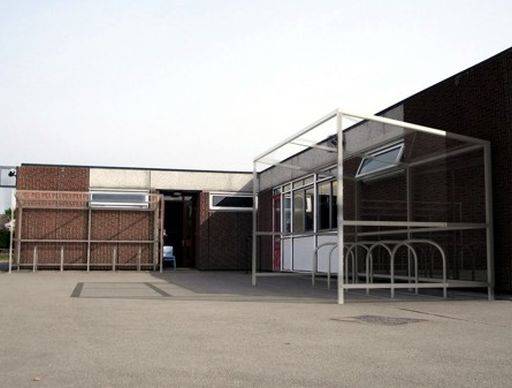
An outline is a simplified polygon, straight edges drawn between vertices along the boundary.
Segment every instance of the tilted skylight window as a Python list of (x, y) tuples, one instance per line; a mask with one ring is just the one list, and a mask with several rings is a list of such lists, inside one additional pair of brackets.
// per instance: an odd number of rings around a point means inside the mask
[(361, 161), (356, 176), (356, 178), (367, 176), (371, 174), (392, 168), (398, 165), (402, 157), (404, 147), (404, 143), (400, 142), (380, 148), (365, 155)]

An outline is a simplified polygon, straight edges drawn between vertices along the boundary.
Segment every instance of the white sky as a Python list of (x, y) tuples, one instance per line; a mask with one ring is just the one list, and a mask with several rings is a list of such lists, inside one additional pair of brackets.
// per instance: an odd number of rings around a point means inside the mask
[(512, 1), (188, 1), (1, 1), (0, 5), (0, 164), (18, 164), (22, 162), (248, 170), (255, 155), (338, 106), (359, 111), (376, 112), (508, 47), (512, 36)]

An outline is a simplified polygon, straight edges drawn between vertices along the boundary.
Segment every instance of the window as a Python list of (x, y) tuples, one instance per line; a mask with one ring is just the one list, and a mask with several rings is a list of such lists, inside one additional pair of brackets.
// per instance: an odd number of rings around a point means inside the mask
[(332, 195), (331, 196), (331, 228), (337, 228), (337, 181), (332, 181), (331, 184)]
[(304, 179), (304, 185), (308, 185), (313, 184), (314, 180), (314, 178), (315, 177), (311, 176)]
[(90, 193), (90, 207), (104, 207), (127, 208), (147, 208), (149, 204), (149, 194), (146, 192), (108, 191), (94, 191)]
[(248, 194), (230, 193), (231, 194), (219, 193), (210, 193), (210, 209), (213, 210), (236, 211), (251, 211), (253, 207), (253, 200), (252, 195)]
[(362, 159), (357, 172), (356, 177), (357, 178), (369, 175), (381, 171), (394, 167), (398, 164), (402, 156), (404, 147), (404, 143), (402, 141), (401, 143), (390, 145), (379, 149), (368, 154)]
[(318, 225), (320, 230), (330, 229), (330, 213), (331, 191), (331, 182), (325, 182), (318, 185), (318, 191), (319, 213), (318, 211), (319, 217), (319, 221)]
[(284, 210), (283, 219), (284, 224), (283, 229), (283, 233), (291, 233), (291, 195), (292, 194), (288, 193), (283, 195), (283, 212)]
[(314, 205), (315, 207), (314, 191), (312, 187), (305, 189), (300, 189), (293, 192), (293, 233), (302, 233), (312, 231), (314, 227)]
[(314, 227), (314, 192), (313, 187), (309, 188), (304, 191), (305, 195), (305, 202), (304, 223), (304, 227), (305, 231), (312, 231)]
[(297, 234), (298, 233), (304, 233), (304, 190), (298, 190), (293, 193), (293, 233)]
[(294, 182), (293, 183), (293, 189), (299, 188), (303, 186), (304, 184), (304, 180), (299, 180)]

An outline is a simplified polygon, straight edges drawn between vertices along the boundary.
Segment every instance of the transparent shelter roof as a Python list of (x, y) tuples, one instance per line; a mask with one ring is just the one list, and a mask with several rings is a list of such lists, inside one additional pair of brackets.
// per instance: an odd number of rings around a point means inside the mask
[[(341, 112), (341, 123), (343, 131), (343, 157), (345, 161), (359, 160), (353, 163), (359, 165), (359, 161), (379, 148), (399, 142), (404, 142), (403, 154), (399, 163), (404, 166), (415, 166), (428, 161), (439, 160), (459, 152), (468, 152), (470, 147), (480, 148), (486, 141), (441, 130), (382, 116), (367, 116), (358, 114)], [(337, 164), (337, 143), (338, 109), (317, 121), (258, 156), (254, 160), (260, 179), (260, 190), (270, 188), (311, 173), (319, 173)], [(357, 170), (347, 168), (343, 175), (355, 177)], [(389, 162), (385, 155), (381, 155), (382, 162)], [(369, 157), (378, 162), (379, 155)], [(396, 116), (403, 117), (403, 113)]]

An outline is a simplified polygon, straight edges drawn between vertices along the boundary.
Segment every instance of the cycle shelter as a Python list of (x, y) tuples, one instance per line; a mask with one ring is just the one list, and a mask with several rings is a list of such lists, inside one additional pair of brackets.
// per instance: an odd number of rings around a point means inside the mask
[(253, 166), (252, 285), (257, 286), (260, 277), (298, 274), (311, 277), (311, 287), (337, 287), (337, 303), (345, 303), (345, 293), (389, 292), (391, 298), (402, 292), (421, 293), (434, 290), (445, 299), (451, 289), (486, 289), (490, 301), (494, 296), (491, 148), (490, 142), (450, 132), (450, 128), (434, 128), (407, 122), (407, 113), (398, 107), (385, 117), (360, 114), (337, 109), (257, 156)]

